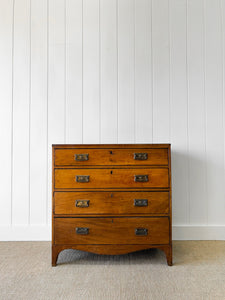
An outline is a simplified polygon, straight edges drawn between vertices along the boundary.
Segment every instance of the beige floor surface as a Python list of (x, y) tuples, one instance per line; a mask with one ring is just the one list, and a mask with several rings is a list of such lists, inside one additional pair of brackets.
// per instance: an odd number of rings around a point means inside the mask
[(174, 255), (174, 266), (168, 268), (163, 252), (155, 249), (119, 256), (108, 256), (98, 255), (72, 250), (65, 250), (59, 254), (58, 267), (51, 267), (50, 263), (51, 257), (51, 248), (49, 242), (0, 242), (0, 299), (46, 300), (50, 299), (101, 300), (184, 300), (203, 300), (207, 299), (214, 300), (220, 299), (225, 300), (225, 241), (174, 241), (173, 249)]

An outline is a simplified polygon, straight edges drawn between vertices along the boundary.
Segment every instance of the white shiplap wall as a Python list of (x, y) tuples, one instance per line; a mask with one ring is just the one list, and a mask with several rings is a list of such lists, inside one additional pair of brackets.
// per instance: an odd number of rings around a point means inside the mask
[(225, 0), (42, 0), (0, 0), (0, 164), (1, 168), (0, 177), (1, 192), (0, 203), (0, 240), (50, 240), (51, 208), (51, 143), (172, 143), (173, 200), (173, 239), (225, 239), (225, 44)]

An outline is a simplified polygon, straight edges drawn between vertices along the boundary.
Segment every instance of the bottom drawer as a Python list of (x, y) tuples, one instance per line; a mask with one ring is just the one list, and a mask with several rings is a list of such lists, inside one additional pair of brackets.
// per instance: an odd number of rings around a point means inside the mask
[(126, 217), (122, 218), (118, 217), (112, 218), (54, 218), (54, 238), (55, 244), (169, 244), (169, 219), (166, 217)]

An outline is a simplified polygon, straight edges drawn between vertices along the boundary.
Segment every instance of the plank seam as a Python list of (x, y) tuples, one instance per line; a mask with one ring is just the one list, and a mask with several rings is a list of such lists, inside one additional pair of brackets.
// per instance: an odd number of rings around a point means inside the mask
[[(224, 78), (225, 80), (224, 71), (224, 34), (225, 34), (224, 30), (224, 26), (223, 11), (224, 13), (223, 7), (222, 0), (220, 0), (220, 4), (221, 22), (221, 48), (222, 66), (222, 102), (222, 120), (223, 134), (225, 131), (224, 132), (225, 127), (225, 123), (224, 112), (225, 114), (224, 108), (225, 110), (224, 103), (225, 99), (224, 94), (225, 96), (224, 85)], [(223, 163), (225, 169), (225, 134), (223, 137)]]
[(119, 57), (119, 51), (118, 42), (119, 44), (118, 37), (118, 1), (120, 0), (117, 0), (116, 3), (116, 34), (117, 38), (116, 40), (117, 46), (116, 44), (117, 54), (117, 145), (119, 142), (119, 104), (118, 106), (119, 102), (119, 71), (118, 67), (119, 61), (118, 63)]
[(47, 183), (46, 196), (46, 225), (50, 224), (49, 223), (48, 216), (48, 206), (49, 200), (48, 202), (49, 196), (49, 192), (50, 194), (49, 188), (48, 177), (49, 159), (48, 161), (49, 153), (49, 0), (47, 0), (47, 41), (47, 50), (46, 48), (47, 54), (47, 92), (46, 90), (47, 96), (47, 102), (46, 106), (47, 112), (46, 124), (47, 130), (46, 138), (47, 146), (46, 157), (47, 155), (47, 160), (46, 181), (48, 184)]
[(29, 138), (29, 149), (28, 158), (29, 162), (28, 173), (28, 193), (29, 197), (28, 202), (28, 224), (30, 224), (31, 212), (31, 186), (30, 188), (31, 180), (30, 181), (31, 173), (31, 18), (32, 4), (32, 0), (30, 0), (29, 14), (29, 105), (29, 114), (28, 118), (29, 126), (29, 134), (28, 132)]
[(187, 96), (186, 94), (187, 108), (187, 128), (186, 132), (187, 136), (187, 217), (187, 223), (190, 224), (190, 146), (189, 127), (189, 77), (188, 58), (188, 0), (186, 0), (186, 88)]
[(101, 91), (102, 93), (101, 88), (101, 64), (102, 66), (101, 61), (101, 0), (99, 0), (99, 142), (101, 145), (101, 122), (102, 124), (101, 119)]
[(12, 227), (13, 219), (13, 174), (14, 176), (13, 169), (13, 152), (14, 148), (13, 137), (14, 130), (13, 132), (14, 120), (13, 118), (14, 114), (14, 39), (15, 21), (15, 0), (13, 0), (12, 20), (12, 54), (11, 52), (12, 58), (12, 93), (11, 95), (12, 99), (11, 116), (12, 114), (11, 125), (11, 218), (10, 223)]
[(153, 44), (152, 32), (153, 32), (152, 28), (153, 24), (152, 19), (152, 1), (154, 0), (151, 0), (150, 7), (151, 12), (150, 13), (150, 20), (151, 18), (150, 24), (151, 28), (150, 32), (151, 36), (151, 58), (150, 56), (151, 64), (151, 106), (152, 112), (151, 116), (152, 130), (152, 136), (151, 141), (153, 144), (153, 47), (152, 42)]
[(171, 74), (172, 70), (171, 55), (171, 9), (170, 0), (168, 0), (168, 34), (168, 40), (169, 48), (168, 46), (169, 66), (169, 93), (168, 97), (169, 103), (169, 140), (171, 140), (171, 106), (171, 95), (172, 91), (171, 86)]
[(134, 41), (133, 39), (134, 54), (133, 52), (134, 56), (133, 66), (134, 74), (133, 82), (134, 102), (134, 112), (133, 114), (134, 120), (133, 124), (134, 122), (134, 144), (136, 141), (136, 46), (136, 23), (135, 25), (136, 19), (136, 11), (135, 6), (136, 2), (137, 1), (133, 0), (133, 33)]
[(84, 135), (84, 117), (83, 108), (84, 92), (83, 82), (84, 76), (84, 70), (83, 66), (84, 58), (83, 52), (84, 48), (83, 37), (84, 36), (83, 31), (83, 27), (84, 21), (83, 23), (84, 16), (84, 12), (83, 1), (85, 0), (82, 0), (82, 143), (83, 145)]
[(204, 108), (204, 117), (205, 121), (204, 132), (205, 154), (205, 176), (206, 196), (206, 223), (208, 226), (208, 207), (209, 203), (208, 190), (208, 172), (207, 163), (208, 159), (207, 152), (206, 133), (207, 123), (206, 102), (206, 24), (205, 19), (206, 15), (205, 6), (205, 0), (203, 0), (203, 88)]
[(67, 44), (67, 21), (66, 23), (67, 17), (67, 4), (66, 6), (67, 1), (65, 0), (64, 1), (64, 141), (66, 144), (67, 136), (67, 87), (66, 89), (67, 85), (66, 83), (67, 81)]

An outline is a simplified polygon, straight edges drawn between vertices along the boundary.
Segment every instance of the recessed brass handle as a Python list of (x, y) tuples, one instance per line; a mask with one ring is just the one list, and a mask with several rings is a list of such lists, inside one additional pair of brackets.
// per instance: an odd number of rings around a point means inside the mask
[(89, 234), (89, 228), (81, 227), (77, 227), (76, 230), (76, 234), (82, 235), (86, 235)]
[(144, 207), (148, 206), (148, 199), (134, 199), (134, 206), (140, 207)]
[(134, 181), (137, 182), (148, 182), (148, 175), (135, 175), (134, 177)]
[(75, 154), (75, 160), (78, 161), (85, 161), (89, 160), (89, 154)]
[(76, 182), (82, 183), (86, 183), (89, 182), (89, 177), (91, 176), (87, 175), (77, 175), (76, 178)]
[(136, 228), (135, 231), (135, 235), (140, 236), (144, 236), (148, 235), (148, 229), (146, 228)]
[(148, 158), (148, 153), (134, 153), (134, 159), (137, 160), (147, 160)]
[(84, 208), (89, 207), (89, 200), (76, 200), (76, 205), (75, 203), (76, 207)]

